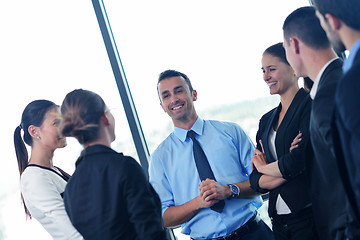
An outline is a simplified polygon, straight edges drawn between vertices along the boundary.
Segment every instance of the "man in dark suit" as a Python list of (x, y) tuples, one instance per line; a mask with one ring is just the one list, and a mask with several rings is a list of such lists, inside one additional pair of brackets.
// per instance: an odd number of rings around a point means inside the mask
[(340, 51), (349, 50), (349, 56), (345, 61), (343, 67), (343, 76), (339, 81), (335, 96), (335, 111), (334, 118), (336, 134), (334, 138), (335, 148), (339, 163), (345, 166), (342, 176), (349, 199), (358, 219), (360, 219), (360, 157), (359, 153), (360, 145), (360, 19), (359, 15), (360, 9), (360, 0), (314, 0), (317, 10), (317, 15), (332, 44)]
[(326, 34), (322, 28), (313, 7), (303, 7), (296, 10), (288, 16), (284, 23), (284, 46), (286, 50), (287, 58), (298, 77), (310, 77), (314, 82), (310, 95), (313, 100), (310, 121), (310, 137), (314, 153), (315, 159), (308, 159), (307, 166), (310, 183), (310, 190), (316, 227), (320, 238), (325, 240), (330, 239), (346, 239), (353, 235), (355, 222), (354, 216), (341, 179), (334, 151), (333, 133), (331, 117), (334, 111), (334, 97), (337, 83), (342, 74), (342, 60), (338, 58), (331, 46)]

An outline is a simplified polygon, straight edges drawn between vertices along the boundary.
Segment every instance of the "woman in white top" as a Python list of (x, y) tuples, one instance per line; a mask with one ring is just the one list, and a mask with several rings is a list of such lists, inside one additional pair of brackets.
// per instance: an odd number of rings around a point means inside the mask
[[(21, 191), (25, 210), (27, 217), (37, 219), (52, 237), (57, 240), (79, 239), (83, 239), (71, 223), (65, 210), (62, 195), (65, 189), (66, 183), (70, 176), (59, 168), (53, 166), (52, 158), (55, 150), (66, 146), (66, 142), (65, 138), (60, 137), (58, 133), (59, 113), (59, 107), (52, 102), (47, 100), (37, 100), (28, 104), (23, 113), (21, 124), (15, 129), (14, 136), (14, 144), (21, 178), (20, 179)], [(30, 159), (28, 159), (28, 153), (24, 142), (31, 147), (31, 152)], [(21, 136), (21, 130), (24, 130), (23, 140)]]

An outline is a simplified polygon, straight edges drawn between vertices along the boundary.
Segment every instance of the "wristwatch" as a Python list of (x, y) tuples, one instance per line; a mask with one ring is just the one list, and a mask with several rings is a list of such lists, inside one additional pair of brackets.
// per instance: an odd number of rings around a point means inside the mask
[(240, 193), (240, 189), (238, 188), (239, 187), (233, 184), (230, 184), (228, 185), (230, 189), (231, 195), (228, 199), (234, 198), (238, 197)]

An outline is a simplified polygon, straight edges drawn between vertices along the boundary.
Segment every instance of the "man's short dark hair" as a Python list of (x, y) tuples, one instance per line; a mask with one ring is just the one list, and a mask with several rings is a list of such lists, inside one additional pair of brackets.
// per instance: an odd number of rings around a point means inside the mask
[(321, 49), (325, 48), (330, 47), (330, 43), (327, 37), (326, 33), (321, 26), (319, 19), (317, 18), (315, 8), (310, 6), (302, 7), (297, 9), (290, 14), (286, 19), (283, 24), (284, 36), (286, 42), (289, 43), (291, 37), (296, 36), (308, 46), (314, 49)]
[(359, 15), (360, 11), (360, 1), (358, 0), (312, 0), (312, 1), (319, 12), (324, 16), (328, 13), (341, 20), (348, 26), (356, 30), (360, 30), (360, 19)]
[(193, 88), (189, 78), (183, 73), (180, 72), (175, 70), (167, 70), (159, 74), (158, 82), (157, 87), (161, 81), (168, 78), (175, 77), (179, 77), (177, 76), (183, 77), (185, 81), (189, 87), (191, 94), (193, 90)]

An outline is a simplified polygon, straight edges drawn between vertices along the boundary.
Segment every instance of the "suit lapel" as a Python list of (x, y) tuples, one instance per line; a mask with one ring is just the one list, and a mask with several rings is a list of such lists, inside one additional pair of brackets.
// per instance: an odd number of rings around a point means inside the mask
[(319, 83), (318, 87), (317, 92), (322, 88), (325, 83), (324, 79), (327, 79), (327, 75), (330, 74), (333, 70), (338, 68), (342, 66), (343, 61), (339, 58), (335, 60), (326, 68), (319, 81)]
[(294, 98), (289, 107), (278, 129), (275, 141), (277, 155), (283, 155), (284, 151), (283, 146), (284, 148), (284, 143), (286, 134), (285, 133), (288, 128), (288, 126), (291, 122), (296, 112), (300, 102), (302, 101), (304, 97), (307, 93), (306, 92), (302, 87), (297, 93)]
[(267, 159), (270, 159), (269, 163), (270, 162), (276, 161), (275, 160), (271, 154), (271, 151), (270, 151), (268, 139), (270, 131), (273, 126), (274, 121), (278, 119), (279, 113), (281, 109), (281, 102), (278, 107), (276, 109), (271, 115), (269, 119), (269, 124), (267, 124), (267, 126), (262, 137), (262, 142), (264, 149), (265, 154)]

